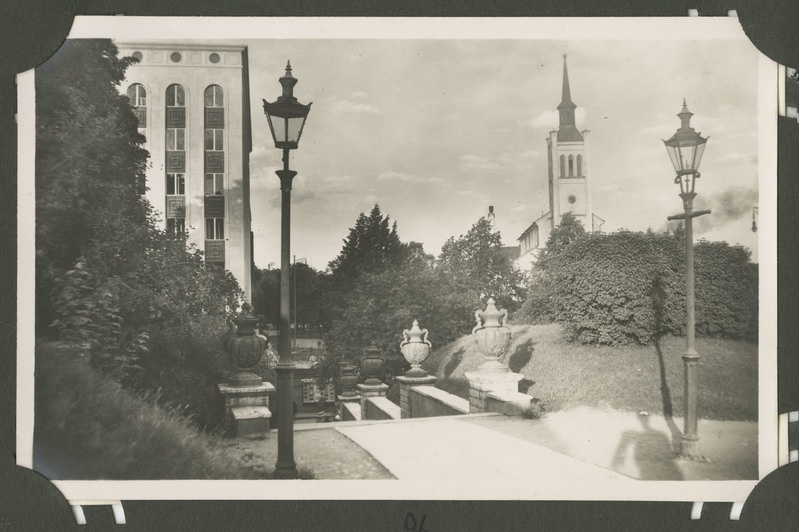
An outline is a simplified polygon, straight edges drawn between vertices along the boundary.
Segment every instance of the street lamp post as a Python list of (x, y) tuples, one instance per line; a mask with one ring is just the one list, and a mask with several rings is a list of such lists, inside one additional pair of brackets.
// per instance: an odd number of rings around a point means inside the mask
[(281, 213), (281, 263), (280, 310), (278, 351), (279, 359), (275, 369), (277, 374), (277, 399), (279, 411), (278, 432), (278, 456), (275, 468), (275, 477), (280, 478), (297, 478), (298, 474), (293, 451), (293, 399), (292, 394), (294, 365), (291, 352), (289, 294), (290, 248), (290, 202), (292, 181), (297, 172), (289, 169), (289, 152), (297, 147), (311, 104), (301, 105), (293, 95), (293, 88), (297, 81), (291, 74), (291, 64), (287, 63), (285, 75), (278, 80), (282, 86), (282, 93), (273, 104), (263, 100), (264, 109), (276, 148), (283, 150), (283, 169), (275, 171), (279, 178), (282, 196)]
[(696, 350), (695, 339), (693, 228), (692, 219), (711, 212), (709, 210), (693, 211), (693, 201), (695, 197), (695, 181), (700, 175), (698, 168), (707, 141), (689, 125), (692, 114), (688, 109), (684, 100), (682, 110), (678, 115), (681, 120), (681, 126), (671, 138), (663, 141), (677, 174), (674, 182), (680, 186), (680, 196), (683, 202), (684, 213), (668, 217), (669, 221), (683, 219), (685, 224), (686, 260), (686, 350), (682, 357), (684, 364), (685, 386), (685, 401), (684, 428), (680, 448), (680, 456), (687, 458), (700, 458), (699, 440), (697, 428), (698, 370), (699, 356)]

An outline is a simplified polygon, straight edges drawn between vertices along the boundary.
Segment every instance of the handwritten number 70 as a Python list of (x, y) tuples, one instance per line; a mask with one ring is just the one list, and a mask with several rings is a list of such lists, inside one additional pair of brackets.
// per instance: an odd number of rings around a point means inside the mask
[(423, 515), (419, 521), (413, 513), (409, 512), (405, 517), (403, 525), (405, 530), (411, 532), (429, 532), (424, 528), (424, 524), (426, 519), (426, 515)]

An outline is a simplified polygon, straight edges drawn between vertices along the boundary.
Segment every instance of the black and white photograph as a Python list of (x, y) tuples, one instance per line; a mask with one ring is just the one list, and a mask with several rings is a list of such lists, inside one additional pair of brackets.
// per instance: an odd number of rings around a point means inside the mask
[(755, 49), (735, 19), (170, 19), (79, 17), (63, 46), (43, 64), (20, 76), (20, 241), (20, 341), (18, 353), (18, 462), (46, 476), (71, 500), (114, 498), (501, 499), (742, 500), (777, 464), (776, 351), (776, 133), (778, 66)]

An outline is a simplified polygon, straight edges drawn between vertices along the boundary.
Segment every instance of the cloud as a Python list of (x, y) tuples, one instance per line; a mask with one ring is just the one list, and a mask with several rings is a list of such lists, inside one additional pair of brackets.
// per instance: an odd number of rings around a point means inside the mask
[(339, 100), (334, 103), (332, 107), (332, 112), (343, 114), (352, 114), (376, 116), (382, 115), (382, 112), (374, 106), (364, 103), (353, 102), (346, 100)]
[(711, 214), (699, 217), (697, 221), (697, 231), (706, 232), (731, 222), (751, 217), (753, 207), (757, 205), (758, 199), (758, 191), (756, 187), (730, 187), (717, 194), (705, 195), (700, 196), (703, 206), (711, 209)]
[(749, 164), (757, 163), (757, 156), (754, 154), (747, 154), (735, 152), (728, 152), (712, 159), (714, 163), (730, 164), (734, 165)]
[(482, 172), (499, 170), (503, 167), (498, 163), (473, 154), (468, 154), (459, 156), (459, 160), (464, 170), (471, 171), (478, 171)]
[(538, 158), (542, 157), (543, 153), (539, 151), (530, 149), (532, 150), (527, 150), (517, 154), (518, 159), (519, 158)]
[(329, 185), (338, 186), (351, 183), (354, 181), (353, 177), (350, 175), (329, 175), (324, 177), (323, 178), (323, 182)]
[(380, 181), (386, 181), (408, 183), (441, 183), (443, 180), (439, 177), (431, 177), (421, 176), (399, 172), (391, 171), (383, 171), (378, 175), (377, 180)]

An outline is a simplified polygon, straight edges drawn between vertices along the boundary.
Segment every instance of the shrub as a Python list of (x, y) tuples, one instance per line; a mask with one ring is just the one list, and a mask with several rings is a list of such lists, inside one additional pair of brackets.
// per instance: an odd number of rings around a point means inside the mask
[[(685, 334), (685, 258), (683, 240), (674, 236), (622, 231), (611, 234), (591, 234), (576, 240), (548, 259), (532, 289), (540, 288), (542, 292), (535, 297), (551, 307), (537, 315), (526, 305), (519, 314), (523, 318), (539, 319), (550, 311), (555, 321), (562, 323), (568, 336), (583, 343), (617, 345), (635, 342), (647, 345), (658, 335), (666, 333)], [(723, 243), (701, 241), (695, 245), (696, 328), (698, 335), (753, 339), (757, 333), (757, 266), (749, 262), (749, 254), (745, 249)], [(536, 299), (532, 299), (527, 305), (535, 304)]]
[(324, 340), (328, 353), (322, 365), (323, 376), (336, 376), (338, 372), (338, 361), (347, 358), (357, 366), (363, 350), (373, 342), (383, 351), (389, 375), (400, 375), (409, 368), (399, 349), (403, 330), (410, 328), (414, 319), (418, 320), (421, 327), (430, 330), (430, 341), (435, 345), (443, 345), (468, 332), (474, 324), (474, 312), (480, 305), (477, 292), (471, 292), (454, 284), (444, 273), (426, 264), (416, 262), (380, 273), (362, 275), (358, 286), (347, 294), (343, 309), (334, 318)]
[(178, 409), (159, 406), (157, 394), (150, 392), (137, 396), (124, 389), (119, 383), (87, 365), (85, 359), (75, 353), (40, 344), (37, 348), (35, 391), (34, 463), (37, 470), (52, 479), (192, 479), (265, 478), (270, 473), (253, 471), (236, 459), (216, 437), (198, 433)]

